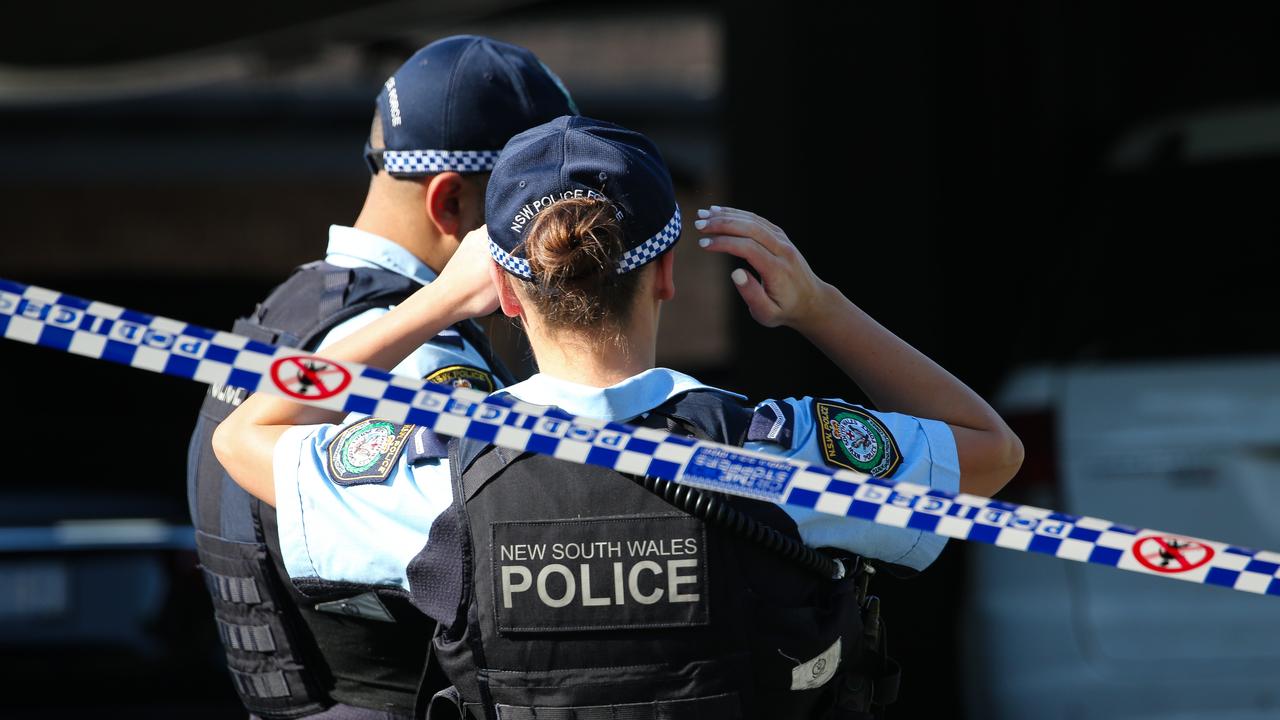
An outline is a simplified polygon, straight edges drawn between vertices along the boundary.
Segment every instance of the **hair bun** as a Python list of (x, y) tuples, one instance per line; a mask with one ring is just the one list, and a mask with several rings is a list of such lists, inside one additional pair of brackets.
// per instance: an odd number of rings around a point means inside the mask
[(609, 203), (596, 199), (574, 198), (559, 202), (539, 214), (527, 230), (525, 252), (536, 283), (553, 288), (575, 284), (579, 281), (612, 273), (624, 249), (622, 229), (612, 212)]
[(622, 228), (611, 203), (597, 198), (573, 198), (556, 203), (536, 216), (525, 231), (524, 252), (529, 263), (532, 281), (518, 280), (519, 284), (548, 327), (559, 330), (571, 330), (625, 348), (625, 329), (630, 318), (642, 272), (619, 274), (616, 270), (625, 250)]

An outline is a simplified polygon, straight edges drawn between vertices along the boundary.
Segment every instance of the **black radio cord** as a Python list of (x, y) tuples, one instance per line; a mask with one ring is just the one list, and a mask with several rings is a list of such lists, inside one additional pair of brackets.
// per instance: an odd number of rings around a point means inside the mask
[(752, 542), (826, 579), (836, 579), (843, 576), (845, 569), (843, 564), (796, 539), (782, 533), (775, 528), (748, 515), (731, 506), (724, 497), (689, 486), (655, 477), (629, 475), (635, 482), (675, 507), (706, 522)]

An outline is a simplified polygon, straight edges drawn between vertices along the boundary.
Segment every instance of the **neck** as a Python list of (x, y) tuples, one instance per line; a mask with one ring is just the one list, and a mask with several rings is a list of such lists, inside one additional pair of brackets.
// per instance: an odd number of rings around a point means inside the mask
[(422, 210), (425, 201), (410, 187), (387, 187), (386, 183), (398, 181), (376, 176), (371, 184), (364, 204), (353, 226), (357, 229), (383, 237), (403, 247), (438, 274), (448, 259), (440, 243), (437, 230)]
[(608, 387), (656, 366), (656, 325), (639, 320), (618, 342), (597, 339), (567, 330), (560, 330), (549, 336), (542, 329), (529, 326), (526, 319), (526, 329), (536, 360), (539, 372), (556, 378), (594, 387)]

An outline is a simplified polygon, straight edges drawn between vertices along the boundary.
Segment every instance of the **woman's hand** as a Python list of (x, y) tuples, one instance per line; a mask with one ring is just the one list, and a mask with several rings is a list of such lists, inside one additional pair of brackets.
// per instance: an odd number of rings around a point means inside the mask
[(817, 277), (799, 251), (779, 227), (754, 213), (727, 207), (711, 206), (710, 210), (699, 210), (695, 227), (703, 235), (698, 244), (709, 251), (731, 254), (744, 260), (759, 274), (759, 279), (742, 269), (735, 270), (730, 276), (756, 322), (768, 327), (785, 325), (799, 330), (821, 315), (825, 297), (831, 287)]
[(714, 205), (710, 210), (700, 210), (695, 227), (707, 236), (699, 243), (708, 250), (727, 253), (745, 259), (760, 276), (760, 282), (740, 268), (733, 273), (734, 282), (756, 320), (766, 326), (787, 325), (797, 330), (845, 372), (881, 409), (947, 422), (955, 437), (960, 469), (960, 491), (985, 496), (993, 495), (1016, 473), (1024, 457), (1021, 443), (992, 407), (959, 380), (859, 309), (835, 288), (819, 279), (781, 229), (753, 213)]
[(490, 276), (489, 267), (493, 262), (488, 250), (489, 240), (486, 227), (482, 226), (468, 233), (433, 285), (440, 285), (435, 289), (448, 297), (458, 319), (465, 319), (489, 315), (498, 308), (498, 295)]

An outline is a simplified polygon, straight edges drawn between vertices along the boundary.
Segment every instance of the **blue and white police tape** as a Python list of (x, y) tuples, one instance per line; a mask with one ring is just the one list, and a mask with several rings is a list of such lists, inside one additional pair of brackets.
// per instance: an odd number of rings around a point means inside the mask
[(425, 383), (358, 364), (326, 360), (295, 349), (277, 347), (235, 335), (0, 279), (0, 332), (5, 338), (211, 384), (273, 394), (342, 412), (354, 412), (427, 427), (443, 435), (474, 438), (519, 451), (533, 451), (570, 461), (658, 477), (705, 489), (803, 507), (895, 527), (912, 528), (954, 538), (1254, 593), (1280, 596), (1280, 554), (968, 495), (945, 492), (669, 434), (663, 431), (586, 418), (505, 398), (489, 398), (475, 390)]

